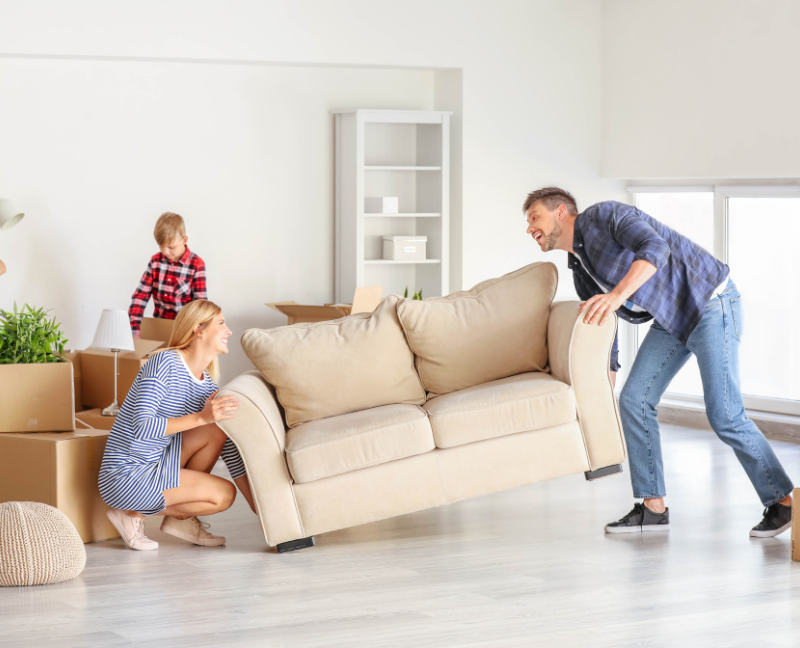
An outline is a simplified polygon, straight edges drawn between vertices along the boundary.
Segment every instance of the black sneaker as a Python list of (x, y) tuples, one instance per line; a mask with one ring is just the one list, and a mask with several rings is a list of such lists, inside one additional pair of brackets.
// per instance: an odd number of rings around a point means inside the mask
[(764, 510), (762, 521), (750, 531), (750, 537), (773, 537), (778, 535), (789, 529), (791, 525), (792, 513), (792, 507), (776, 503), (765, 509)]
[(642, 503), (636, 503), (632, 511), (618, 521), (609, 524), (605, 526), (605, 533), (660, 532), (664, 532), (669, 531), (669, 509), (667, 508), (664, 513), (659, 514), (652, 511)]

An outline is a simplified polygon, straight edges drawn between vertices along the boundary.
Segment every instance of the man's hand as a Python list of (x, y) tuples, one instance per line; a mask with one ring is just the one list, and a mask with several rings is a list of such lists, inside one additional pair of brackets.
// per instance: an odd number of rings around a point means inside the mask
[(601, 325), (621, 306), (625, 303), (625, 299), (613, 293), (596, 295), (592, 297), (580, 306), (579, 313), (586, 311), (584, 322), (588, 324), (592, 324), (596, 322)]

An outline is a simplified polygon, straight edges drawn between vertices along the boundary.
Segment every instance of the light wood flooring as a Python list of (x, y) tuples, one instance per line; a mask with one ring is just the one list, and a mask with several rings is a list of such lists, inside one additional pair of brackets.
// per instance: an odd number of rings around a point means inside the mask
[[(668, 535), (605, 536), (602, 525), (627, 513), (632, 503), (627, 473), (587, 484), (581, 474), (317, 537), (317, 547), (285, 555), (266, 550), (258, 525), (243, 500), (211, 520), (213, 531), (229, 537), (225, 548), (199, 548), (160, 533), (157, 519), (149, 520), (149, 535), (162, 544), (158, 552), (133, 552), (117, 540), (87, 545), (87, 567), (79, 578), (53, 586), (0, 589), (0, 647), (152, 646), (156, 648), (226, 646), (251, 647), (518, 647), (768, 647), (800, 646), (800, 563), (791, 563), (789, 532), (775, 539), (750, 539), (747, 531), (760, 520), (762, 508), (732, 452), (708, 432), (663, 425), (672, 529)], [(800, 446), (774, 442), (774, 447), (792, 477), (800, 481)]]

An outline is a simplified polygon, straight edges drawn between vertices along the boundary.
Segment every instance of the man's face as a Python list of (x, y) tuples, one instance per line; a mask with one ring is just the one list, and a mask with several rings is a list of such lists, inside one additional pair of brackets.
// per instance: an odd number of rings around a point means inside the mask
[(527, 216), (528, 227), (527, 231), (540, 246), (543, 252), (547, 252), (556, 249), (559, 240), (563, 232), (559, 219), (559, 210), (564, 210), (565, 208), (562, 204), (554, 211), (549, 210), (541, 201), (537, 201), (528, 209)]

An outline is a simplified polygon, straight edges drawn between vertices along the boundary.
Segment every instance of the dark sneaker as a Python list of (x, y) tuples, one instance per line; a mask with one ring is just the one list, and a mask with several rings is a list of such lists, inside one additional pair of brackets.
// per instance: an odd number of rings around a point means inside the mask
[(667, 508), (663, 514), (659, 514), (652, 511), (642, 503), (636, 503), (632, 511), (618, 521), (609, 524), (605, 526), (605, 533), (660, 532), (664, 532), (669, 531), (669, 509)]
[(792, 513), (792, 507), (776, 503), (765, 509), (764, 510), (762, 521), (750, 531), (750, 537), (773, 537), (778, 535), (789, 529), (791, 525)]

